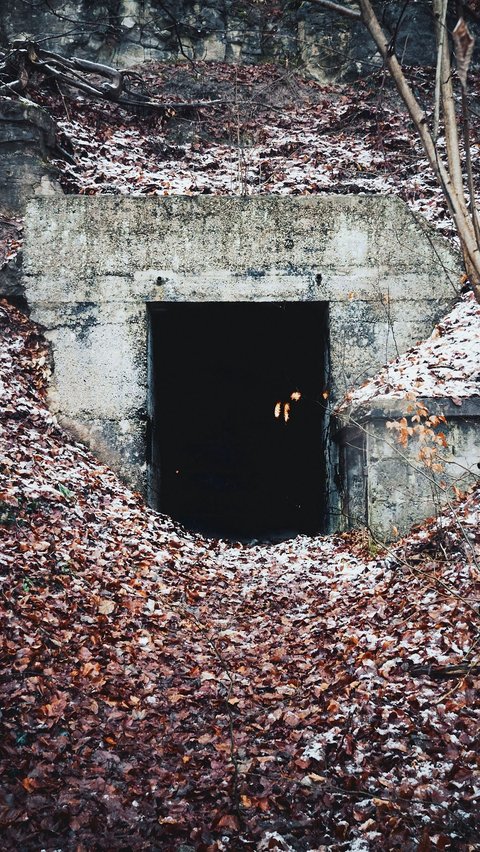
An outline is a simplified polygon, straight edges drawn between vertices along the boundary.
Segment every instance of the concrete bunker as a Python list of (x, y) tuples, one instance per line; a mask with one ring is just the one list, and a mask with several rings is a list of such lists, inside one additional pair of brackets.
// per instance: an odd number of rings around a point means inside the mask
[(150, 357), (149, 386), (151, 415), (147, 449), (149, 464), (148, 496), (150, 504), (195, 530), (214, 536), (261, 540), (301, 533), (315, 534), (327, 529), (327, 452), (328, 308), (325, 302), (154, 303), (149, 306)]
[[(168, 381), (177, 386), (190, 381), (198, 405), (198, 383), (207, 373), (207, 349), (201, 352), (202, 328), (210, 323), (209, 341), (217, 325), (208, 313), (243, 312), (242, 328), (251, 323), (248, 370), (257, 383), (254, 366), (282, 339), (276, 351), (283, 364), (299, 364), (300, 353), (289, 347), (287, 328), (306, 323), (310, 333), (297, 332), (297, 350), (320, 329), (316, 346), (304, 348), (303, 361), (311, 361), (310, 390), (319, 414), (306, 445), (312, 446), (312, 434), (317, 432), (313, 480), (308, 511), (300, 518), (275, 501), (273, 488), (262, 501), (272, 503), (270, 514), (256, 495), (256, 528), (246, 513), (240, 521), (220, 515), (212, 496), (204, 517), (191, 517), (191, 506), (179, 507), (188, 524), (230, 530), (232, 535), (261, 534), (277, 530), (328, 531), (346, 526), (341, 496), (351, 480), (341, 481), (338, 444), (330, 437), (330, 410), (349, 388), (375, 373), (387, 360), (427, 336), (452, 302), (460, 271), (458, 257), (447, 243), (398, 199), (376, 196), (133, 198), (63, 196), (31, 201), (27, 212), (24, 283), (32, 318), (43, 326), (52, 347), (54, 370), (49, 393), (51, 407), (61, 422), (134, 487), (142, 491), (152, 505), (175, 513), (175, 485), (162, 452), (162, 429), (173, 432), (186, 417), (187, 404), (177, 397), (177, 406), (185, 413), (168, 426)], [(210, 347), (210, 361), (220, 348), (222, 361), (236, 371), (242, 396), (247, 394), (248, 376), (238, 376), (242, 340), (231, 335), (232, 323), (222, 319), (223, 337)], [(167, 361), (172, 347), (188, 356), (195, 382), (188, 376), (187, 361), (165, 376), (158, 365)], [(302, 391), (294, 377), (269, 400), (269, 418), (276, 403), (287, 403), (289, 392)], [(282, 311), (285, 317), (276, 330), (261, 335)], [(328, 326), (329, 358), (324, 351), (325, 331)], [(193, 337), (197, 340), (196, 350), (186, 344)], [(297, 452), (284, 446), (283, 455)], [(293, 415), (288, 425), (297, 428)], [(272, 369), (268, 379), (274, 385)]]

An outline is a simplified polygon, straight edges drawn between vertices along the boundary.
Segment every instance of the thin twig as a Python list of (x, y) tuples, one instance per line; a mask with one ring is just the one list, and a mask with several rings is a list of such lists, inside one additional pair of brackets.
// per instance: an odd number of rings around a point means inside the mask
[(331, 0), (309, 0), (313, 3), (321, 6), (325, 8), (336, 12), (342, 15), (342, 16), (357, 20), (361, 18), (360, 12), (338, 3)]

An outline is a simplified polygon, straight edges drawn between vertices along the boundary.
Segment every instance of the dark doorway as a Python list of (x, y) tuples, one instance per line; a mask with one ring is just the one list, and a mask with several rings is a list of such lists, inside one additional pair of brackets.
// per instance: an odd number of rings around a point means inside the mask
[(175, 303), (150, 305), (150, 487), (152, 504), (192, 530), (219, 537), (244, 540), (285, 538), (298, 533), (317, 534), (325, 529), (326, 486), (325, 427), (328, 327), (327, 303)]

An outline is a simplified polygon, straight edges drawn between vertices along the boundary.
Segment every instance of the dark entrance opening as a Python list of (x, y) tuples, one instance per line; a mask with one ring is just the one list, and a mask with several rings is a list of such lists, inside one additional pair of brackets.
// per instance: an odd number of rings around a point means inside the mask
[(211, 536), (244, 540), (283, 539), (298, 533), (314, 534), (326, 530), (326, 401), (328, 325), (326, 302), (291, 303), (174, 303), (150, 305), (150, 504), (191, 529)]

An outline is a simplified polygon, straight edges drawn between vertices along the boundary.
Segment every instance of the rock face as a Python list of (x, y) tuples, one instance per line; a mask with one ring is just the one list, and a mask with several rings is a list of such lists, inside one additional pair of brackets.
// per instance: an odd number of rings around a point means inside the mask
[[(55, 150), (56, 140), (56, 125), (45, 110), (32, 102), (23, 98), (16, 100), (6, 97), (0, 97), (0, 239), (7, 236), (9, 218), (12, 217), (16, 220), (23, 215), (26, 204), (32, 197), (52, 195), (63, 192), (56, 180), (56, 171), (51, 162)], [(8, 298), (24, 309), (26, 305), (21, 280), (21, 256), (17, 257), (4, 265), (0, 265), (0, 296)]]
[[(121, 66), (132, 65), (146, 59), (171, 60), (188, 59), (251, 63), (274, 61), (299, 67), (322, 82), (366, 75), (381, 62), (360, 22), (322, 9), (317, 4), (295, 0), (202, 0), (108, 0), (98, 3), (87, 0), (54, 0), (50, 3), (21, 0), (13, 4), (7, 0), (0, 0), (0, 36), (4, 42), (23, 32), (38, 38), (54, 35), (46, 44), (65, 53), (101, 60)], [(397, 53), (407, 64), (424, 65), (433, 63), (434, 43), (430, 1), (426, 0), (411, 0), (398, 22), (401, 4), (387, 0), (376, 3), (386, 29), (395, 39)], [(345, 4), (357, 8), (353, 0), (344, 0)]]
[(55, 171), (49, 162), (55, 151), (55, 123), (44, 109), (26, 99), (15, 100), (3, 97), (0, 101), (0, 177), (1, 194), (0, 203), (4, 211), (15, 214), (22, 213), (27, 200), (34, 195), (49, 195), (61, 190), (55, 180)]

